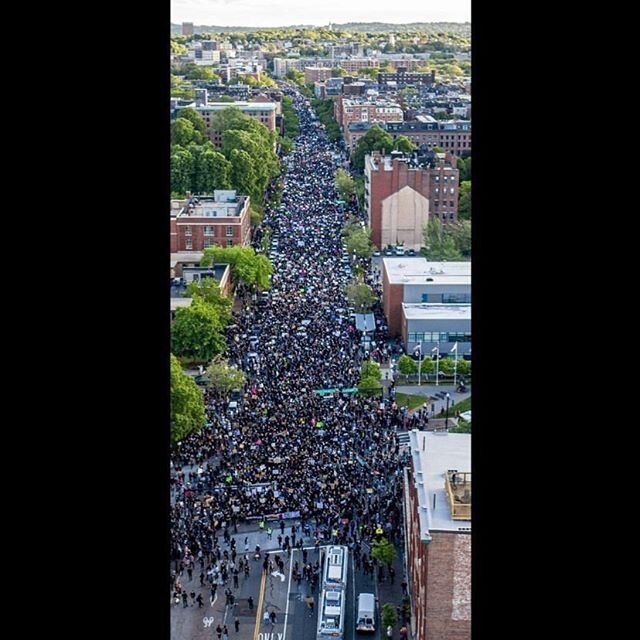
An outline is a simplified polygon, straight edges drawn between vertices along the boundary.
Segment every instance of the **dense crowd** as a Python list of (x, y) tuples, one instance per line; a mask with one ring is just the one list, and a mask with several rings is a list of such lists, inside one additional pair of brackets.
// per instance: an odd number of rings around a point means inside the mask
[[(228, 359), (245, 370), (248, 379), (237, 412), (228, 412), (228, 398), (206, 390), (207, 428), (181, 442), (171, 457), (171, 524), (174, 571), (199, 565), (213, 591), (238, 569), (235, 544), (222, 552), (217, 538), (229, 535), (229, 528), (249, 518), (263, 520), (285, 513), (298, 512), (302, 530), (317, 540), (351, 544), (359, 553), (361, 541), (370, 539), (380, 526), (391, 539), (398, 537), (400, 524), (401, 469), (396, 429), (407, 420), (395, 404), (342, 393), (357, 384), (363, 357), (387, 360), (390, 354), (380, 343), (384, 327), (377, 329), (378, 346), (366, 353), (350, 316), (344, 288), (352, 279), (340, 235), (350, 204), (340, 202), (333, 180), (340, 151), (328, 141), (304, 97), (291, 89), (301, 131), (291, 155), (286, 159), (282, 200), (277, 208), (266, 210), (263, 225), (271, 228), (272, 287), (267, 294), (249, 300), (228, 331)], [(313, 392), (318, 389), (335, 389), (324, 398)], [(375, 274), (368, 274), (369, 281), (375, 285)]]

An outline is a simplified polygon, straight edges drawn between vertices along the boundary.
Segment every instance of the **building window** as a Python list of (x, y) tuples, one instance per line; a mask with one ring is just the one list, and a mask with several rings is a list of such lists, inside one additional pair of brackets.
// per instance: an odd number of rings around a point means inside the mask
[(449, 206), (453, 208), (454, 206), (454, 201), (449, 201)]
[(204, 235), (209, 235), (213, 236), (215, 235), (214, 226), (212, 225), (205, 225), (204, 230)]
[(188, 226), (185, 226), (185, 236), (191, 236), (192, 234), (192, 228), (190, 225), (186, 225)]
[(226, 238), (233, 237), (233, 226), (228, 225), (227, 227), (226, 225)]
[(440, 180), (440, 176), (435, 176), (435, 182), (439, 182)]
[(439, 200), (435, 200), (434, 203), (434, 207), (437, 208), (438, 208), (439, 204)]
[(453, 194), (454, 194), (455, 190), (454, 187), (451, 187), (450, 189), (450, 193)]
[(434, 190), (434, 191), (436, 194), (439, 193), (439, 189), (437, 186)]
[(192, 243), (192, 239), (191, 237), (187, 237), (186, 239), (185, 237), (185, 249), (188, 250), (192, 250), (193, 248)]
[(228, 239), (226, 245), (228, 247), (234, 246), (234, 243), (232, 239)]
[(204, 246), (205, 248), (213, 246), (214, 242), (213, 238), (209, 237), (205, 237), (204, 240)]

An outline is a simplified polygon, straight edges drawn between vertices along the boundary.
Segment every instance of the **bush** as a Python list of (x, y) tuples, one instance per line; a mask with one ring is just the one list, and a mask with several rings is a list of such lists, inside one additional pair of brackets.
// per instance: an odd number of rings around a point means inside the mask
[(395, 606), (391, 603), (385, 603), (382, 608), (382, 612), (381, 617), (382, 621), (383, 631), (389, 626), (394, 626), (397, 622), (397, 617), (396, 610)]

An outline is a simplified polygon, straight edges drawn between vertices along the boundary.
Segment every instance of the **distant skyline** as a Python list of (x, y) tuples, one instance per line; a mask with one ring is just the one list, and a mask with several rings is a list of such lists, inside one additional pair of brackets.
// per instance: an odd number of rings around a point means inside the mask
[(396, 4), (387, 0), (320, 0), (313, 4), (303, 0), (171, 0), (171, 19), (172, 23), (192, 22), (197, 25), (274, 27), (303, 24), (307, 25), (324, 26), (330, 23), (365, 22), (381, 22), (401, 24), (415, 22), (471, 22), (471, 0), (405, 0)]

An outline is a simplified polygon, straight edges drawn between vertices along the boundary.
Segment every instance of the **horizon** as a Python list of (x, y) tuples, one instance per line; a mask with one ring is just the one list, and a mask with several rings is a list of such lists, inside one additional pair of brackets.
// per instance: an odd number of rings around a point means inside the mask
[[(261, 0), (171, 0), (171, 24), (190, 22), (197, 26), (238, 27), (256, 29), (298, 27), (320, 27), (332, 24), (357, 23), (383, 23), (401, 25), (416, 23), (434, 23), (445, 22), (462, 24), (471, 22), (471, 0), (407, 0), (399, 7), (390, 7), (386, 0), (354, 0), (345, 8), (343, 0), (324, 0), (322, 6), (305, 7), (295, 0), (273, 0), (267, 5)], [(283, 15), (288, 15), (287, 24), (280, 24)]]

